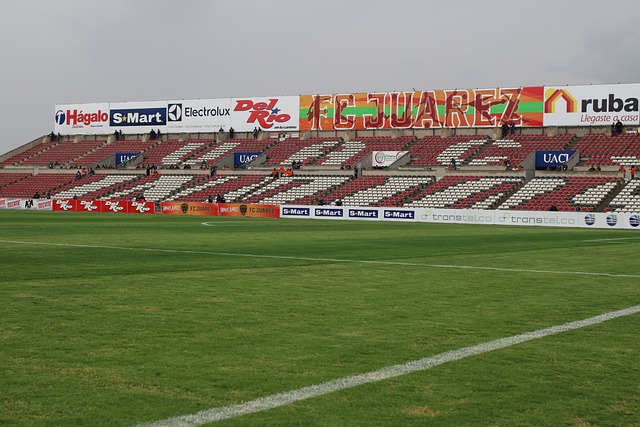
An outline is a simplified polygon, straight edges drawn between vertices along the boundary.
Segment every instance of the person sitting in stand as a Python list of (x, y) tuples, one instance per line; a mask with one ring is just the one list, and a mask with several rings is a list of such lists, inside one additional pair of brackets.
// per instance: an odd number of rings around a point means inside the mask
[(35, 194), (34, 193), (33, 199), (39, 199), (40, 197), (39, 193), (37, 190)]
[(206, 202), (211, 203), (215, 202), (214, 201), (213, 197), (210, 195), (209, 195), (206, 201)]
[(291, 168), (287, 168), (287, 169), (284, 174), (284, 176), (293, 176), (293, 172)]
[(80, 170), (77, 170), (75, 177), (76, 180), (78, 180), (82, 178), (82, 174)]
[(216, 203), (225, 203), (225, 201), (224, 197), (220, 194), (218, 193), (216, 197)]

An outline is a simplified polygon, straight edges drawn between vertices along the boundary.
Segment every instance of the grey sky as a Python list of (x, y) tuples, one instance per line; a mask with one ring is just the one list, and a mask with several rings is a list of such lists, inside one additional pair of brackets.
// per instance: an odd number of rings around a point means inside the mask
[(640, 54), (638, 49), (640, 1), (622, 0), (607, 3), (591, 0), (482, 1), (472, 0), (437, 2), (426, 0), (324, 0), (316, 3), (302, 0), (182, 0), (116, 0), (106, 1), (76, 0), (23, 0), (2, 2), (0, 17), (0, 82), (2, 130), (0, 152), (6, 152), (52, 130), (55, 104), (173, 99), (214, 98), (392, 90), (502, 87), (534, 85), (637, 83)]

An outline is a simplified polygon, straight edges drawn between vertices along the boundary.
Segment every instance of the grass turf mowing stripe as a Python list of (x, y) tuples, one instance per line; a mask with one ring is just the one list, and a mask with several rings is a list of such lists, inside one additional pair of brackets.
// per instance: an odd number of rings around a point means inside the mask
[(211, 251), (204, 251), (172, 249), (130, 247), (102, 245), (78, 244), (72, 244), (26, 241), (4, 240), (0, 240), (0, 243), (42, 246), (119, 250), (149, 252), (166, 253), (193, 254), (218, 256), (292, 260), (323, 262), (366, 264), (396, 266), (405, 266), (450, 269), (475, 270), (522, 273), (589, 276), (593, 276), (627, 278), (640, 278), (639, 274), (627, 274), (594, 272), (574, 271), (543, 270), (535, 269), (520, 269), (480, 266), (458, 265), (419, 263), (395, 261), (360, 260), (328, 258), (299, 257), (293, 256), (258, 254), (234, 253)]
[(640, 305), (620, 310), (611, 312), (585, 319), (567, 323), (471, 346), (449, 351), (433, 356), (396, 365), (385, 367), (375, 371), (334, 380), (302, 388), (257, 399), (239, 404), (213, 408), (193, 414), (174, 417), (154, 422), (136, 425), (136, 427), (171, 427), (196, 426), (259, 412), (265, 411), (308, 399), (347, 389), (404, 375), (414, 372), (427, 370), (442, 364), (493, 351), (536, 339), (582, 328), (625, 316), (640, 313)]

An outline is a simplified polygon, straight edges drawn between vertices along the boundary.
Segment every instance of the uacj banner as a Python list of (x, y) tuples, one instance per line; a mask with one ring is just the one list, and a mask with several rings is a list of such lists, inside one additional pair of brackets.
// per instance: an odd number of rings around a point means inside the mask
[(218, 205), (213, 203), (195, 202), (161, 202), (161, 213), (164, 214), (187, 215), (210, 216), (218, 216)]
[(280, 215), (280, 209), (279, 205), (248, 204), (232, 204), (224, 203), (219, 205), (219, 216), (236, 216), (259, 217), (265, 217), (278, 218)]
[(235, 131), (244, 132), (259, 128), (265, 131), (277, 132), (282, 131), (297, 131), (299, 126), (300, 98), (297, 96), (279, 96), (281, 97), (236, 98), (231, 100), (231, 124)]
[(553, 168), (566, 164), (569, 160), (576, 152), (575, 150), (537, 150), (535, 153), (535, 168), (546, 168), (548, 167)]
[(513, 123), (517, 126), (543, 126), (543, 86), (536, 87), (481, 89), (465, 89), (422, 91), (360, 93), (352, 94), (304, 95), (300, 96), (300, 130), (353, 130), (376, 129), (443, 128), (493, 127)]
[(562, 86), (558, 87), (548, 86), (544, 87), (544, 126), (604, 126), (613, 124), (619, 121), (624, 125), (637, 127), (640, 123), (639, 112), (640, 84), (621, 84), (615, 85)]

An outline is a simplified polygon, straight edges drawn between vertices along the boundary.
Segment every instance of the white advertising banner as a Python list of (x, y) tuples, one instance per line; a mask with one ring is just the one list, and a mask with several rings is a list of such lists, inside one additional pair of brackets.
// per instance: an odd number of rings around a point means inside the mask
[(443, 209), (375, 207), (315, 206), (282, 205), (280, 218), (344, 219), (349, 220), (376, 220), (406, 222), (418, 222), (456, 224), (530, 226), (563, 227), (593, 228), (640, 229), (640, 214), (634, 213), (613, 213), (526, 211), (483, 210), (459, 209)]
[(117, 131), (121, 131), (125, 134), (129, 132), (132, 133), (146, 133), (152, 130), (166, 132), (167, 116), (167, 101), (151, 101), (145, 102), (111, 103), (109, 118), (110, 132)]
[(408, 153), (407, 151), (372, 151), (372, 167), (386, 167), (391, 165), (399, 159)]
[(544, 126), (603, 126), (610, 125), (619, 121), (624, 125), (637, 127), (640, 123), (639, 110), (640, 84), (620, 84), (614, 85), (563, 86), (557, 87), (548, 86), (544, 88), (544, 116), (543, 120)]
[(105, 134), (109, 133), (109, 103), (92, 103), (90, 104), (74, 104), (56, 105), (54, 117), (54, 132), (64, 135), (82, 134), (84, 135)]
[(227, 132), (231, 124), (231, 99), (206, 99), (169, 101), (167, 108), (167, 124), (166, 128), (168, 132), (216, 132), (222, 129)]
[(297, 96), (282, 96), (278, 97), (238, 98), (231, 99), (231, 125), (235, 131), (244, 132), (251, 131), (256, 127), (266, 131), (278, 132), (279, 131), (297, 131), (299, 128), (299, 120), (300, 98)]

